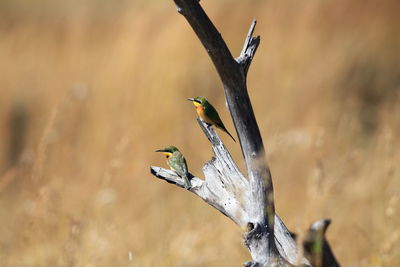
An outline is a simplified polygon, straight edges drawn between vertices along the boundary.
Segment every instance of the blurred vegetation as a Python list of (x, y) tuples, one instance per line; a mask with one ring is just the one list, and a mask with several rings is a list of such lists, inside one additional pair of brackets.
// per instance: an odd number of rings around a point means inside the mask
[[(176, 13), (173, 1), (39, 1), (2, 0), (0, 7), (0, 266), (238, 266), (250, 257), (241, 243), (241, 229), (193, 196), (152, 177), (149, 172), (149, 165), (165, 166), (164, 159), (152, 151), (170, 144), (177, 145), (186, 156), (191, 171), (201, 177), (201, 165), (211, 157), (210, 147), (197, 125), (193, 106), (184, 99), (199, 95), (205, 96), (218, 108), (227, 128), (233, 131), (233, 126), (224, 104), (223, 90), (210, 60), (184, 19)], [(291, 230), (301, 234), (313, 220), (325, 217), (333, 218), (328, 237), (337, 257), (343, 266), (400, 266), (400, 83), (400, 30), (398, 16), (399, 0), (299, 1), (288, 0), (252, 1), (201, 1), (234, 53), (238, 55), (251, 19), (258, 18), (257, 33), (261, 35), (262, 42), (249, 73), (249, 92), (265, 142), (274, 179), (276, 209)], [(225, 135), (220, 134), (242, 168), (240, 148)]]

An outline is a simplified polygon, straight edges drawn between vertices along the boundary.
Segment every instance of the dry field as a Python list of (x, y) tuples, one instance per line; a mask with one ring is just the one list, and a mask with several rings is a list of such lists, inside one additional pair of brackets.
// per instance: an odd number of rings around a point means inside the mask
[[(153, 151), (172, 143), (182, 149), (193, 173), (202, 177), (201, 167), (211, 156), (210, 148), (195, 120), (195, 111), (186, 98), (199, 95), (206, 96), (218, 109), (228, 129), (235, 132), (225, 105), (221, 84), (207, 55), (184, 19), (176, 13), (173, 1), (99, 1), (1, 0), (0, 5), (0, 267), (67, 266), (88, 267), (133, 266), (239, 266), (250, 257), (241, 242), (242, 230), (196, 197), (149, 175), (149, 165), (165, 166), (164, 158)], [(201, 0), (204, 7), (216, 24), (234, 54), (238, 55), (251, 19), (258, 18), (257, 34), (262, 35), (262, 42), (249, 73), (249, 92), (266, 147), (274, 180), (276, 209), (289, 228), (301, 234), (313, 220), (329, 216), (333, 222), (327, 234), (338, 260), (345, 266), (400, 266), (400, 25), (398, 0), (310, 0), (306, 1), (280, 0), (263, 1), (251, 0)], [(240, 148), (224, 134), (220, 134), (242, 169)]]

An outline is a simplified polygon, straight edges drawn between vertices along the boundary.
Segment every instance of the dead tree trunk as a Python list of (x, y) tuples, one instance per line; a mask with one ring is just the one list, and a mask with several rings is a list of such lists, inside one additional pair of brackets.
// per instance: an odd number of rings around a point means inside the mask
[[(203, 170), (205, 177), (204, 181), (196, 177), (192, 177), (191, 182), (193, 186), (190, 191), (227, 216), (240, 226), (247, 226), (244, 242), (248, 248), (252, 257), (252, 261), (246, 263), (245, 266), (278, 266), (309, 265), (308, 261), (298, 253), (295, 243), (289, 232), (281, 220), (275, 213), (272, 180), (270, 170), (266, 160), (264, 146), (248, 94), (246, 82), (247, 72), (260, 41), (260, 36), (254, 37), (253, 32), (256, 24), (255, 20), (251, 25), (239, 58), (233, 58), (221, 35), (214, 26), (200, 5), (198, 0), (174, 0), (179, 13), (185, 17), (204, 46), (216, 68), (223, 85), (227, 103), (230, 112), (238, 135), (247, 171), (247, 179), (242, 175), (225, 147), (212, 127), (199, 120), (200, 125), (210, 142), (215, 156), (203, 166)], [(151, 172), (159, 178), (183, 187), (183, 180), (174, 172), (158, 167), (151, 167)]]

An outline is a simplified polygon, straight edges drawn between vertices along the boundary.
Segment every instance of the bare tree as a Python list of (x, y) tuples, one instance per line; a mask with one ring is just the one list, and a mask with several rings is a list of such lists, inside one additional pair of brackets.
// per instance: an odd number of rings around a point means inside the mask
[[(260, 42), (260, 37), (253, 34), (257, 21), (252, 22), (241, 53), (238, 58), (233, 58), (225, 42), (200, 5), (198, 0), (174, 0), (179, 13), (185, 17), (202, 43), (210, 57), (219, 75), (223, 85), (228, 108), (232, 117), (239, 139), (247, 171), (247, 180), (239, 170), (228, 151), (212, 127), (198, 118), (198, 123), (210, 142), (215, 156), (203, 166), (205, 180), (192, 176), (191, 180), (192, 186), (189, 190), (241, 226), (248, 226), (244, 238), (244, 243), (248, 248), (253, 260), (248, 262), (244, 266), (286, 266), (299, 265), (310, 266), (310, 262), (299, 253), (291, 234), (282, 221), (275, 213), (272, 180), (271, 174), (266, 159), (264, 146), (247, 91), (246, 79), (248, 70)], [(184, 181), (175, 172), (158, 167), (151, 166), (151, 171), (155, 176), (184, 188)]]

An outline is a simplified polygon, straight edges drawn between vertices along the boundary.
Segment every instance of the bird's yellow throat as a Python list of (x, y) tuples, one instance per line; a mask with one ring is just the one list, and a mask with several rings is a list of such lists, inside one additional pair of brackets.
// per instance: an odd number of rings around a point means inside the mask
[(195, 101), (192, 101), (194, 105), (194, 106), (198, 107), (201, 106), (199, 107), (203, 106), (199, 103)]

